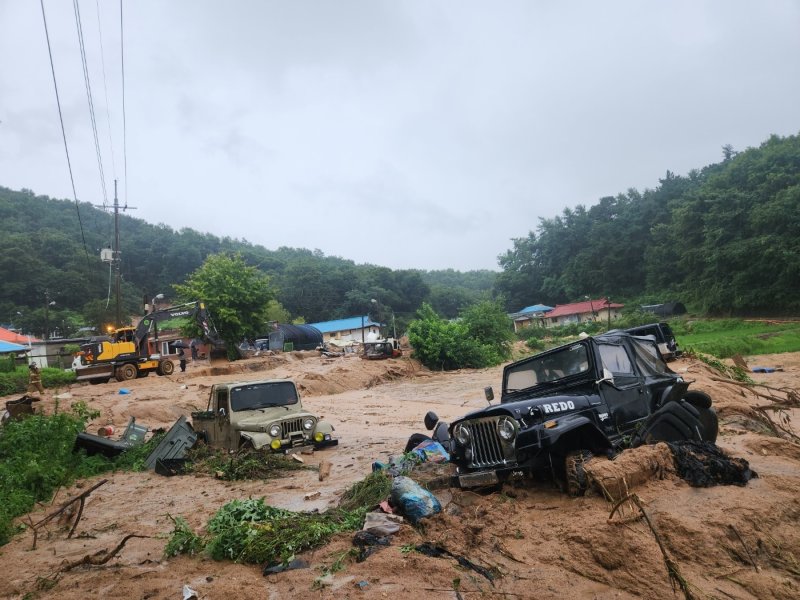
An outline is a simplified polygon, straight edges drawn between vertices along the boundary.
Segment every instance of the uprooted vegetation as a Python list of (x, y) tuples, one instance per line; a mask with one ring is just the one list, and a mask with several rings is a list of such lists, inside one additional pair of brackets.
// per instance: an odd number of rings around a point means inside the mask
[(212, 559), (258, 564), (288, 563), (296, 554), (324, 545), (336, 533), (359, 530), (363, 522), (366, 512), (388, 496), (392, 481), (379, 471), (370, 475), (347, 490), (339, 507), (323, 512), (297, 512), (266, 505), (263, 498), (256, 499), (234, 500), (221, 507), (207, 523), (205, 535), (196, 534), (182, 517), (172, 517), (174, 528), (165, 549), (166, 557), (181, 554), (195, 555), (205, 551)]
[(289, 458), (285, 455), (275, 453), (268, 449), (243, 449), (233, 454), (221, 449), (214, 449), (205, 444), (199, 443), (187, 453), (185, 467), (187, 473), (203, 474), (230, 481), (256, 479), (268, 479), (278, 477), (287, 471), (312, 470), (317, 468)]

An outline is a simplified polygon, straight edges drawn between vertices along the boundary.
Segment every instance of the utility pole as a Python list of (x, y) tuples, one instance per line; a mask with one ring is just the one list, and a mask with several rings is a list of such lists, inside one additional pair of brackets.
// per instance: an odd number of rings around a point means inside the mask
[[(119, 214), (120, 210), (126, 210), (135, 209), (136, 207), (128, 206), (126, 201), (125, 206), (120, 206), (118, 198), (118, 182), (115, 178), (114, 183), (114, 202), (113, 206), (114, 212), (114, 236), (111, 260), (115, 276), (115, 294), (116, 298), (115, 325), (118, 329), (122, 324), (121, 281), (121, 254), (120, 245)], [(101, 206), (95, 205), (104, 210), (109, 210), (105, 204)]]

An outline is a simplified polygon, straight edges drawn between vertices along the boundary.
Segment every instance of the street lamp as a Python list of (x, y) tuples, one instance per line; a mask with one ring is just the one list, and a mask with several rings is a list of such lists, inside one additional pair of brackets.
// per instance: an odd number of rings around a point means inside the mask
[(45, 333), (44, 338), (45, 340), (49, 339), (49, 307), (57, 305), (54, 300), (50, 301), (49, 296), (46, 292), (45, 294), (46, 301), (45, 308)]
[(158, 300), (162, 300), (164, 297), (164, 293), (160, 293), (153, 297), (151, 301), (151, 309), (150, 311), (151, 313), (155, 311), (155, 307)]

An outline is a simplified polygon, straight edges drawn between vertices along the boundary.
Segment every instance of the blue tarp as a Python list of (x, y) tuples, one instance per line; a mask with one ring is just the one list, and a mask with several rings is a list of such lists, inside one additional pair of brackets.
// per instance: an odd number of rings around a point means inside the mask
[(29, 349), (25, 346), (5, 341), (0, 340), (0, 353), (18, 352), (27, 350)]

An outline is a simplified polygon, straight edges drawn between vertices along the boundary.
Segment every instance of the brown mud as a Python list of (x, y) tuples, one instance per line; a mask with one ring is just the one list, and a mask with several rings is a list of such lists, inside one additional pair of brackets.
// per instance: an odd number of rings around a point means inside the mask
[[(401, 453), (409, 434), (422, 430), (422, 416), (431, 408), (447, 421), (486, 404), (482, 388), (499, 384), (501, 368), (434, 374), (410, 360), (364, 361), (354, 357), (327, 359), (310, 352), (253, 358), (230, 365), (190, 364), (187, 373), (93, 386), (73, 385), (59, 403), (83, 400), (102, 413), (88, 431), (110, 424), (122, 429), (130, 415), (152, 428), (170, 426), (178, 416), (206, 407), (208, 390), (215, 381), (289, 377), (298, 382), (306, 408), (334, 423), (340, 446), (302, 457), (309, 465), (329, 460), (332, 473), (321, 483), (315, 471), (298, 471), (267, 481), (226, 482), (203, 476), (162, 477), (149, 473), (117, 473), (89, 496), (75, 537), (66, 539), (67, 526), (54, 524), (39, 536), (35, 551), (28, 531), (1, 548), (0, 598), (180, 598), (184, 584), (196, 590), (201, 598), (391, 598), (399, 595), (429, 598), (680, 598), (682, 591), (673, 592), (658, 544), (636, 508), (628, 503), (610, 521), (611, 504), (599, 493), (568, 499), (551, 482), (525, 483), (485, 495), (459, 490), (436, 490), (445, 510), (416, 529), (405, 524), (387, 547), (358, 564), (345, 557), (344, 568), (321, 582), (318, 578), (351, 548), (351, 535), (339, 535), (328, 545), (303, 556), (311, 567), (264, 577), (258, 567), (187, 557), (164, 559), (163, 550), (172, 525), (169, 516), (183, 515), (198, 530), (221, 505), (233, 499), (264, 496), (269, 504), (299, 510), (325, 509), (336, 504), (344, 489), (370, 472), (371, 463)], [(768, 402), (740, 386), (712, 380), (719, 375), (697, 360), (680, 359), (670, 366), (712, 396), (721, 418), (720, 446), (735, 456), (747, 459), (760, 476), (743, 487), (692, 488), (675, 475), (661, 445), (626, 452), (614, 463), (598, 457), (589, 462), (596, 478), (637, 494), (668, 552), (695, 598), (800, 598), (800, 444), (771, 435), (753, 415)], [(776, 387), (800, 388), (800, 353), (750, 358), (750, 364), (783, 365), (783, 372), (751, 375), (754, 380)], [(79, 567), (61, 575), (55, 586), (47, 581), (65, 563), (113, 546), (132, 532), (149, 537), (130, 539), (117, 556), (104, 565)], [(459, 566), (453, 558), (432, 558), (408, 549), (425, 541), (438, 543), (495, 573), (494, 581)], [(35, 522), (97, 481), (97, 477), (60, 491), (53, 503), (38, 508), (30, 515)], [(790, 408), (783, 413), (796, 422), (800, 411)], [(53, 410), (52, 394), (41, 403)], [(312, 500), (303, 500), (311, 492), (321, 492)]]

